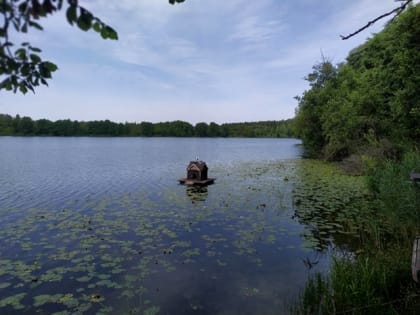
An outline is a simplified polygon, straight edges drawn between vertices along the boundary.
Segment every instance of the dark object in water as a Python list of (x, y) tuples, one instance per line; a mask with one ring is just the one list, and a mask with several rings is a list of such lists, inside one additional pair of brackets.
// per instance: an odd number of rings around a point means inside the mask
[(187, 167), (187, 178), (178, 179), (180, 184), (191, 185), (198, 185), (203, 186), (213, 184), (215, 180), (215, 178), (208, 178), (208, 168), (205, 162), (199, 160), (195, 161), (191, 161)]
[(417, 236), (415, 240), (414, 239), (412, 258), (412, 276), (414, 281), (419, 282), (420, 282), (420, 236)]

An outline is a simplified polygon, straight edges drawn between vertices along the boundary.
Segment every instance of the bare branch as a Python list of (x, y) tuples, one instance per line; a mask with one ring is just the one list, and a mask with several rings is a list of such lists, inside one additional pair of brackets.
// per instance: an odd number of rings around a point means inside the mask
[(395, 13), (395, 14), (391, 21), (395, 19), (398, 15), (402, 13), (405, 9), (413, 0), (396, 0), (402, 2), (403, 2), (401, 6), (394, 9), (378, 17), (371, 21), (370, 21), (365, 25), (356, 31), (350, 34), (345, 36), (341, 35), (340, 36), (342, 40), (346, 40), (356, 35), (369, 27), (378, 21), (382, 19)]

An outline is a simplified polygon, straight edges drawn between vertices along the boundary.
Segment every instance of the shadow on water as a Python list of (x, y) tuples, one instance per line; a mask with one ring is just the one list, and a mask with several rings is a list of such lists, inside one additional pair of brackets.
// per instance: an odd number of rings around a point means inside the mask
[(206, 186), (186, 186), (186, 194), (193, 204), (194, 204), (206, 201), (206, 200), (208, 196), (208, 189), (210, 189)]

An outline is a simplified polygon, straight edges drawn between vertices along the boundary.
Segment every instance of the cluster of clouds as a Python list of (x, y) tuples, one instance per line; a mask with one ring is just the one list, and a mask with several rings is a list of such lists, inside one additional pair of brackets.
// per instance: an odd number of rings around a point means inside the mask
[(360, 44), (374, 32), (380, 31), (386, 21), (382, 21), (363, 33), (347, 41), (342, 41), (338, 35), (350, 33), (375, 17), (397, 6), (393, 0), (287, 0), (283, 1), (271, 0), (214, 0), (208, 1), (188, 0), (181, 4), (169, 5), (167, 0), (134, 0), (104, 1), (79, 1), (107, 23), (113, 26), (119, 33), (119, 41), (104, 41), (93, 32), (84, 33), (66, 24), (63, 11), (44, 21), (45, 32), (31, 32), (29, 40), (43, 49), (44, 57), (56, 62), (59, 68), (48, 88), (39, 88), (35, 95), (23, 96), (1, 93), (0, 112), (25, 115), (35, 118), (91, 120), (108, 119), (115, 121), (156, 121), (184, 120), (193, 123), (204, 121), (226, 122), (268, 120), (279, 120), (293, 117), (296, 103), (293, 97), (302, 93), (307, 87), (304, 77), (323, 55), (337, 63), (343, 61), (350, 50)]

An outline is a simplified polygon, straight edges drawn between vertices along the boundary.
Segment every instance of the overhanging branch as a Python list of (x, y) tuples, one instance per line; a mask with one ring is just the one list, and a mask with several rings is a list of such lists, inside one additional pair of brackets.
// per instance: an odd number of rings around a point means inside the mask
[(345, 36), (341, 35), (340, 36), (342, 40), (346, 40), (356, 35), (369, 27), (378, 21), (384, 18), (393, 14), (395, 14), (393, 18), (393, 19), (403, 12), (405, 9), (413, 0), (396, 0), (403, 2), (400, 6), (390, 11), (379, 16), (373, 20), (368, 22), (368, 23), (359, 29), (354, 32), (350, 34)]

